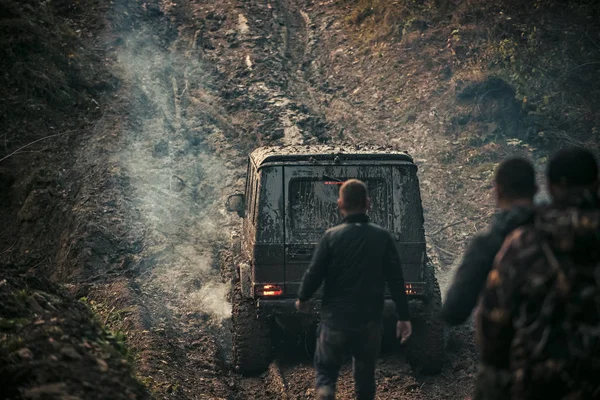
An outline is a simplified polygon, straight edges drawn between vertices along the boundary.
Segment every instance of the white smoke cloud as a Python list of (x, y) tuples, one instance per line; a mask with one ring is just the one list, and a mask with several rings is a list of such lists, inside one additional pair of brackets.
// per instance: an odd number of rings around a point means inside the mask
[(126, 38), (124, 47), (118, 57), (118, 63), (135, 98), (123, 131), (123, 148), (120, 154), (120, 160), (130, 179), (133, 195), (131, 200), (146, 229), (145, 236), (146, 247), (143, 255), (152, 259), (151, 285), (161, 289), (175, 304), (170, 305), (195, 312), (199, 311), (210, 315), (218, 322), (230, 317), (231, 306), (226, 299), (228, 287), (222, 283), (213, 261), (214, 248), (228, 239), (228, 226), (233, 219), (223, 211), (224, 195), (239, 177), (239, 172), (224, 158), (214, 153), (212, 149), (225, 140), (223, 132), (199, 113), (193, 111), (189, 101), (195, 94), (207, 90), (203, 84), (209, 78), (197, 56), (169, 50), (152, 31), (140, 31)]

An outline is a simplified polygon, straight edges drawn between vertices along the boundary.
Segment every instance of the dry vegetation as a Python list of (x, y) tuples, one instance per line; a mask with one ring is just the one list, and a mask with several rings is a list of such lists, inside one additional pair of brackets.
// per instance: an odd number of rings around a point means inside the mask
[[(499, 140), (516, 139), (533, 146), (548, 148), (568, 142), (596, 146), (600, 119), (597, 109), (600, 96), (600, 3), (590, 0), (567, 2), (551, 0), (528, 1), (438, 0), (341, 0), (340, 3), (349, 8), (348, 24), (364, 42), (371, 46), (395, 40), (406, 46), (429, 51), (436, 45), (448, 50), (435, 55), (433, 65), (440, 64), (457, 89), (457, 110), (464, 113), (455, 115), (454, 128), (448, 131), (472, 131), (469, 140), (473, 146)], [(481, 107), (490, 97), (499, 100), (504, 116), (477, 114), (478, 109), (484, 108), (494, 114), (493, 107)], [(482, 124), (501, 124), (500, 130), (490, 125), (491, 135), (486, 135)], [(419, 60), (420, 67), (427, 66), (427, 61)]]
[(74, 24), (70, 18), (75, 16), (90, 2), (42, 1), (27, 1), (1, 0), (0, 5), (0, 67), (3, 72), (0, 78), (0, 109), (4, 118), (8, 109), (11, 113), (26, 114), (55, 107), (69, 107), (80, 104), (93, 87), (92, 79), (98, 63), (89, 50), (84, 47), (81, 39), (86, 30)]

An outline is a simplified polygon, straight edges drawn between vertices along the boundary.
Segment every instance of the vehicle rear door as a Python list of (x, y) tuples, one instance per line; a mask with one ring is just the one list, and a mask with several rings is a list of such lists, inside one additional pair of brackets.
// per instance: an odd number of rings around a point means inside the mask
[(285, 218), (285, 294), (291, 297), (296, 295), (306, 269), (312, 257), (316, 245), (326, 230), (340, 223), (341, 219), (337, 206), (337, 201), (340, 185), (346, 180), (354, 178), (361, 179), (367, 184), (372, 202), (369, 214), (373, 222), (391, 230), (393, 222), (392, 191), (392, 167), (386, 166), (337, 165), (331, 166), (284, 166)]

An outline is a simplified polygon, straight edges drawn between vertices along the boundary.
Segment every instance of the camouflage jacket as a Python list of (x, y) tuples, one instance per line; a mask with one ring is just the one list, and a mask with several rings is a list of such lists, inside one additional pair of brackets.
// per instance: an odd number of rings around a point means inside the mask
[(520, 226), (533, 222), (534, 213), (532, 208), (520, 206), (497, 213), (487, 230), (475, 236), (470, 243), (457, 269), (452, 283), (445, 297), (442, 312), (445, 322), (450, 325), (457, 325), (465, 322), (477, 304), (481, 291), (484, 287), (486, 279), (492, 267), (494, 259), (508, 234)]
[(509, 236), (495, 259), (494, 268), (489, 274), (481, 299), (477, 320), (477, 335), (483, 363), (493, 369), (509, 371), (512, 381), (510, 385), (510, 398), (518, 400), (543, 399), (600, 399), (600, 213), (599, 209), (585, 210), (573, 208), (563, 210), (550, 208), (537, 212), (534, 224), (517, 229)]

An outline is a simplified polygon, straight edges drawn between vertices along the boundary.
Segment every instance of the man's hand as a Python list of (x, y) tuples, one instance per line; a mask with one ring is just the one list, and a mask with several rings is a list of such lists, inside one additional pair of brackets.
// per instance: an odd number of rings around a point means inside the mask
[(296, 308), (299, 312), (304, 313), (308, 313), (310, 308), (310, 303), (307, 301), (300, 301), (299, 299), (297, 300), (296, 301)]
[(401, 340), (401, 343), (403, 343), (411, 336), (412, 332), (412, 325), (410, 321), (398, 321), (396, 326), (396, 330), (397, 338)]

